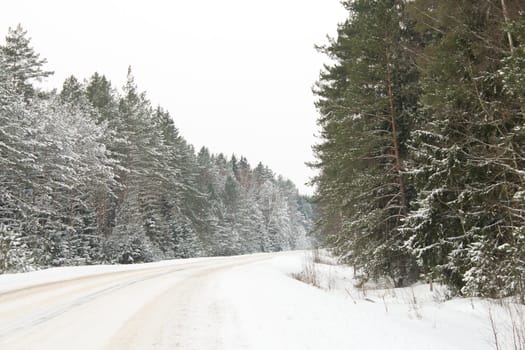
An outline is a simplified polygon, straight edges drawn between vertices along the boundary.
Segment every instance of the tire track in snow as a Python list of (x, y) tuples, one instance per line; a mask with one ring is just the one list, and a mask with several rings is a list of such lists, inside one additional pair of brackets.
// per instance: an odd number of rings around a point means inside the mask
[[(125, 323), (106, 346), (104, 350), (178, 349), (190, 350), (213, 349), (223, 349), (225, 344), (221, 330), (222, 321), (226, 318), (240, 322), (226, 307), (216, 300), (209, 300), (210, 292), (214, 287), (214, 279), (224, 272), (232, 268), (269, 259), (271, 256), (258, 256), (254, 257), (245, 257), (223, 265), (203, 269), (192, 275), (175, 286), (167, 290), (149, 303), (144, 305), (136, 314)], [(243, 349), (245, 346), (236, 346), (235, 349)], [(239, 344), (243, 343), (242, 339), (239, 339)]]
[[(159, 300), (169, 298), (170, 293), (176, 297), (180, 291), (184, 291), (186, 298), (191, 298), (202, 286), (202, 282), (207, 281), (209, 277), (223, 270), (252, 262), (260, 261), (272, 257), (268, 255), (214, 258), (189, 263), (125, 271), (103, 273), (33, 286), (7, 292), (0, 294), (0, 349), (28, 349), (36, 346), (40, 349), (57, 349), (74, 347), (78, 349), (99, 349), (108, 344), (137, 315), (145, 316), (144, 312)], [(171, 335), (171, 330), (165, 327), (165, 331)], [(184, 324), (184, 320), (179, 319), (179, 324)], [(127, 348), (118, 345), (117, 349)], [(163, 346), (161, 337), (159, 346)], [(158, 338), (158, 334), (153, 335)]]

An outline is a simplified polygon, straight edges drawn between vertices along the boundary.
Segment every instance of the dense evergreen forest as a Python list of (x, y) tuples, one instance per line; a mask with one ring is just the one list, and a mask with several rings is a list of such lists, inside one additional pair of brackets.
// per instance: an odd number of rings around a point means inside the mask
[(316, 227), (342, 257), (369, 277), (389, 277), (400, 287), (421, 278), (446, 283), (454, 292), (462, 295), (499, 297), (525, 294), (525, 5), (522, 0), (348, 0), (342, 2), (349, 14), (348, 19), (339, 25), (337, 36), (320, 48), (332, 61), (324, 67), (315, 88), (322, 137), (314, 149), (317, 159), (311, 166), (318, 169), (316, 200), (321, 215)]
[(307, 199), (299, 194), (293, 183), (275, 175), (270, 169), (260, 163), (254, 168), (242, 157), (211, 154), (205, 147), (196, 152), (179, 133), (169, 113), (160, 107), (152, 107), (145, 94), (139, 90), (129, 68), (126, 82), (119, 92), (103, 74), (95, 73), (83, 83), (71, 75), (59, 91), (46, 91), (38, 87), (37, 82), (53, 74), (45, 69), (46, 60), (39, 57), (32, 47), (26, 31), (20, 26), (8, 31), (4, 45), (0, 46), (0, 273), (38, 267), (79, 264), (144, 262), (167, 258), (224, 255), (306, 248), (311, 244), (307, 234), (312, 224), (313, 210)]

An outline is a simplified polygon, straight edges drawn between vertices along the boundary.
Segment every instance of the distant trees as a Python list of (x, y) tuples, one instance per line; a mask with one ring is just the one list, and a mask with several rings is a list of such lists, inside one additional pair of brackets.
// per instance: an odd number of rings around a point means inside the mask
[[(211, 254), (218, 255), (228, 255), (234, 252), (240, 253), (266, 252), (293, 249), (304, 249), (311, 246), (311, 238), (307, 237), (313, 217), (308, 203), (305, 208), (301, 208), (297, 205), (301, 198), (294, 185), (278, 176), (277, 180), (271, 171), (260, 163), (253, 171), (246, 159), (241, 157), (240, 164), (235, 157), (228, 161), (222, 154), (210, 157), (208, 149), (204, 148), (199, 151), (199, 163), (207, 161), (212, 167), (201, 168), (205, 173), (199, 182), (207, 196), (206, 202), (211, 207), (206, 221), (207, 231), (214, 232), (208, 237)], [(290, 222), (295, 217), (301, 218), (296, 227), (290, 229)], [(266, 179), (261, 179), (260, 171), (264, 172)]]
[[(84, 83), (72, 76), (67, 78), (59, 92), (40, 92), (33, 82), (50, 75), (44, 68), (45, 61), (32, 50), (26, 32), (19, 26), (14, 30), (9, 30), (5, 45), (0, 48), (0, 272), (19, 270), (29, 267), (106, 262), (128, 263), (150, 261), (165, 258), (211, 255), (224, 255), (308, 247), (310, 242), (306, 236), (312, 221), (312, 211), (291, 183), (275, 177), (263, 164), (252, 170), (246, 159), (212, 154), (204, 148), (197, 154), (178, 132), (169, 113), (160, 107), (153, 108), (144, 92), (139, 92), (130, 68), (122, 91), (115, 90), (104, 76), (96, 73)], [(267, 204), (265, 195), (272, 198), (272, 211), (267, 214), (268, 225), (264, 226), (263, 211)], [(291, 230), (289, 222), (294, 222), (297, 227)], [(264, 172), (264, 179), (259, 178), (259, 172)]]
[[(320, 217), (318, 228), (327, 234), (331, 243), (351, 262), (372, 276), (389, 275), (396, 281), (409, 282), (419, 275), (444, 280), (456, 291), (469, 295), (503, 296), (516, 293), (525, 294), (523, 269), (525, 216), (523, 196), (525, 167), (523, 89), (519, 87), (525, 66), (522, 59), (524, 32), (523, 4), (517, 1), (430, 1), (361, 0), (344, 2), (351, 15), (339, 28), (338, 37), (322, 49), (336, 62), (324, 69), (316, 89), (323, 141), (315, 146), (320, 174), (316, 179)], [(390, 116), (393, 122), (379, 121), (382, 116)], [(390, 145), (385, 142), (389, 131), (392, 137)]]

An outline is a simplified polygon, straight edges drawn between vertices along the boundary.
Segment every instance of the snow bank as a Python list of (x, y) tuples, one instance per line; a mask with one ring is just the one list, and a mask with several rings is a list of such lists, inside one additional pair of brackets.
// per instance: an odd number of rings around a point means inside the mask
[[(268, 349), (345, 349), (436, 350), (495, 349), (493, 337), (488, 315), (488, 307), (495, 307), (493, 303), (477, 299), (455, 299), (444, 302), (444, 289), (438, 286), (432, 293), (427, 285), (418, 285), (408, 288), (359, 289), (354, 286), (353, 274), (350, 268), (316, 263), (318, 276), (324, 289), (316, 288), (291, 278), (290, 274), (299, 272), (304, 264), (306, 254), (293, 254), (274, 258), (268, 262), (261, 262), (254, 266), (245, 266), (226, 273), (223, 277), (217, 292), (225, 303), (233, 310), (237, 322), (224, 324), (223, 332), (231, 342), (227, 348)], [(504, 317), (504, 313), (499, 309), (499, 317)]]

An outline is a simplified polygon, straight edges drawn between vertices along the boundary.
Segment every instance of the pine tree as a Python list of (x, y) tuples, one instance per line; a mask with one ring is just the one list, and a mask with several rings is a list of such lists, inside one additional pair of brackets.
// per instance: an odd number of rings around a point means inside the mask
[[(13, 94), (7, 83), (7, 79), (0, 79), (0, 194), (1, 198), (0, 203), (0, 224), (7, 225), (9, 230), (19, 227), (24, 214), (28, 208), (23, 206), (24, 200), (23, 195), (27, 180), (25, 180), (25, 176), (33, 166), (34, 156), (30, 148), (25, 139), (24, 128), (28, 124), (25, 124), (25, 107), (21, 98)], [(8, 76), (4, 69), (0, 64), (0, 74)]]
[(28, 261), (27, 254), (20, 232), (15, 231), (2, 223), (0, 223), (0, 273), (23, 271), (26, 269)]
[(408, 191), (403, 173), (403, 162), (406, 157), (406, 143), (411, 119), (417, 107), (417, 74), (412, 53), (406, 48), (412, 45), (413, 34), (412, 23), (407, 19), (403, 2), (392, 0), (360, 0), (343, 2), (350, 14), (349, 20), (339, 26), (337, 38), (321, 50), (336, 62), (324, 68), (315, 91), (319, 98), (317, 106), (321, 115), (318, 122), (321, 127), (322, 142), (313, 149), (319, 161), (311, 165), (321, 171), (314, 181), (317, 186), (316, 199), (322, 214), (318, 227), (332, 235), (330, 241), (341, 254), (373, 276), (390, 275), (398, 285), (416, 278), (413, 259), (403, 246), (404, 241), (398, 228), (408, 209)]
[(27, 32), (19, 25), (14, 29), (10, 28), (6, 37), (6, 45), (1, 47), (3, 54), (3, 63), (10, 77), (10, 85), (18, 94), (23, 94), (26, 99), (34, 96), (34, 88), (32, 84), (34, 80), (40, 80), (53, 74), (53, 72), (43, 70), (43, 66), (48, 62), (39, 56), (30, 45), (30, 38), (27, 37)]
[[(112, 146), (112, 155), (119, 164), (119, 180), (121, 187), (120, 198), (115, 221), (119, 223), (113, 228), (114, 234), (123, 237), (128, 236), (132, 242), (137, 234), (140, 238), (143, 234), (150, 233), (149, 239), (154, 235), (151, 231), (155, 226), (156, 217), (150, 206), (156, 204), (157, 198), (149, 191), (156, 179), (156, 173), (155, 162), (158, 158), (158, 154), (154, 144), (155, 135), (151, 118), (151, 107), (144, 93), (139, 92), (130, 68), (129, 68), (126, 82), (123, 89), (123, 95), (119, 102), (119, 112), (109, 121), (109, 125), (117, 135)], [(118, 238), (122, 242), (124, 238)], [(142, 229), (137, 228), (142, 225)]]
[(218, 231), (218, 227), (219, 219), (218, 215), (219, 211), (219, 206), (218, 189), (214, 186), (219, 176), (215, 164), (213, 157), (206, 147), (202, 147), (197, 156), (197, 169), (196, 186), (198, 191), (204, 195), (199, 202), (200, 205), (196, 208), (196, 212), (203, 220), (198, 224), (197, 228), (201, 235), (203, 243), (208, 251), (212, 254), (214, 237)]
[(94, 73), (89, 80), (86, 87), (86, 96), (94, 108), (96, 108), (99, 114), (97, 120), (99, 122), (110, 120), (116, 116), (118, 107), (115, 94), (111, 85), (111, 84), (104, 75), (99, 75), (98, 73)]

